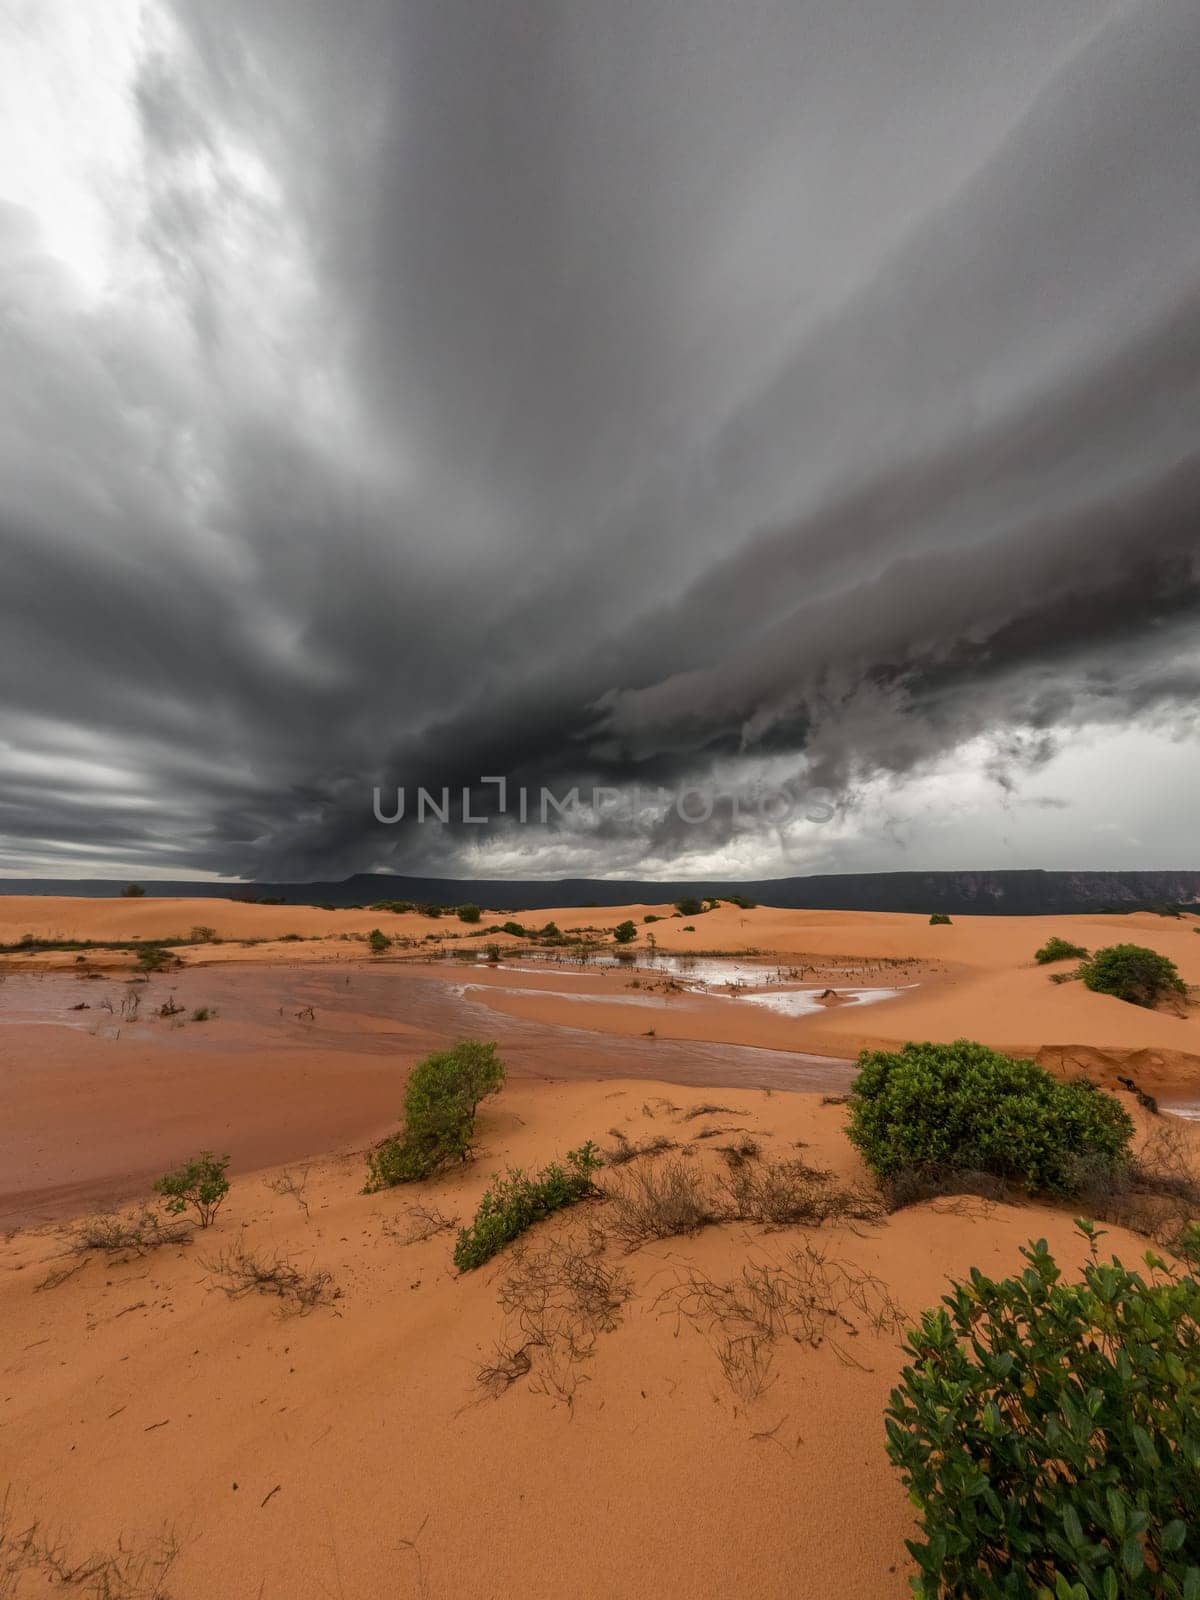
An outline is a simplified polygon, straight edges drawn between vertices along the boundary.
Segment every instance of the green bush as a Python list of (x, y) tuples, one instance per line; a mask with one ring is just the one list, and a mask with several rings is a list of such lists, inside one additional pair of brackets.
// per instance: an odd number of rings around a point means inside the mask
[(681, 916), (693, 916), (701, 914), (705, 908), (703, 903), (698, 897), (685, 896), (674, 902), (674, 909)]
[(424, 903), (415, 906), (418, 913), (428, 918), (440, 918), (443, 914), (443, 906), (430, 903)]
[(203, 1151), (200, 1155), (157, 1180), (153, 1186), (155, 1192), (165, 1197), (165, 1210), (174, 1215), (184, 1214), (190, 1207), (196, 1212), (201, 1228), (209, 1228), (230, 1188), (226, 1174), (230, 1159), (228, 1155), (217, 1159), (211, 1151)]
[(911, 1585), (920, 1600), (1136, 1600), (1198, 1600), (1200, 1586), (1200, 1228), (1185, 1243), (1187, 1267), (1177, 1272), (1149, 1253), (1149, 1277), (1097, 1258), (1095, 1226), (1079, 1224), (1091, 1243), (1091, 1258), (1080, 1283), (1065, 1283), (1043, 1240), (1022, 1250), (1028, 1264), (1019, 1277), (993, 1281), (974, 1269), (907, 1338), (908, 1364), (886, 1412), (887, 1449), (919, 1511), (921, 1538), (908, 1544), (920, 1570)]
[(1047, 964), (1071, 958), (1086, 958), (1088, 953), (1087, 949), (1057, 936), (1051, 936), (1044, 945), (1035, 952), (1035, 960), (1040, 964)]
[(145, 896), (145, 890), (141, 885), (134, 883), (130, 883), (123, 888), (121, 892), (121, 897), (126, 898), (140, 898)]
[(480, 1266), (527, 1229), (561, 1208), (572, 1205), (594, 1193), (593, 1175), (603, 1164), (591, 1140), (578, 1149), (568, 1152), (565, 1166), (555, 1161), (530, 1178), (520, 1170), (512, 1167), (504, 1178), (497, 1177), (482, 1198), (471, 1226), (460, 1230), (454, 1253), (454, 1265), (463, 1272)]
[(372, 954), (378, 955), (384, 953), (391, 946), (392, 940), (378, 928), (374, 928), (367, 934), (367, 940)]
[(633, 920), (624, 920), (613, 929), (613, 937), (616, 942), (623, 945), (633, 942), (637, 936), (637, 928)]
[(507, 933), (510, 937), (519, 938), (524, 938), (530, 935), (530, 931), (524, 925), (514, 920), (510, 920), (501, 925), (501, 931)]
[(1085, 1081), (1063, 1083), (1030, 1060), (1014, 1059), (965, 1039), (950, 1044), (908, 1043), (898, 1052), (864, 1052), (859, 1056), (860, 1071), (851, 1091), (848, 1135), (873, 1171), (885, 1181), (916, 1170), (983, 1172), (1021, 1184), (1029, 1190), (1070, 1196), (1084, 1182), (1127, 1167), (1133, 1122), (1117, 1101)]
[(494, 1044), (463, 1040), (446, 1051), (432, 1053), (414, 1066), (404, 1093), (405, 1126), (402, 1132), (384, 1140), (369, 1153), (366, 1192), (427, 1178), (453, 1159), (467, 1160), (474, 1135), (477, 1109), (483, 1098), (498, 1092), (504, 1081), (505, 1069)]
[(1114, 996), (1126, 1002), (1145, 1007), (1152, 1007), (1158, 999), (1173, 993), (1186, 994), (1187, 989), (1173, 961), (1149, 948), (1126, 943), (1100, 949), (1082, 965), (1080, 974), (1086, 986), (1093, 991)]
[(482, 914), (480, 906), (468, 903), (458, 907), (456, 913), (460, 921), (466, 924), (476, 924), (480, 922)]
[(945, 913), (935, 912), (929, 916), (929, 923), (932, 925), (950, 925), (952, 920), (950, 916)]
[(157, 943), (143, 943), (137, 947), (137, 963), (139, 970), (148, 973), (161, 971), (177, 959), (171, 956), (170, 952)]

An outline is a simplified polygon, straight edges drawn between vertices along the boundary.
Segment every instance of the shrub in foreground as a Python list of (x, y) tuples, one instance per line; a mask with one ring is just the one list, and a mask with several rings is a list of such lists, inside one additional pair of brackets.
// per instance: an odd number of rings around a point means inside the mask
[(603, 1164), (590, 1139), (579, 1149), (568, 1152), (565, 1165), (555, 1161), (531, 1177), (512, 1167), (504, 1178), (498, 1178), (484, 1194), (470, 1226), (460, 1230), (454, 1253), (454, 1265), (463, 1272), (480, 1266), (510, 1242), (542, 1219), (595, 1193), (593, 1175)]
[(633, 942), (637, 936), (637, 928), (633, 920), (626, 920), (613, 927), (613, 937), (616, 942), (623, 945)]
[(1100, 949), (1083, 964), (1079, 972), (1087, 988), (1144, 1007), (1151, 1007), (1160, 999), (1172, 994), (1186, 994), (1187, 989), (1173, 961), (1149, 948), (1127, 943)]
[(886, 1412), (887, 1449), (919, 1511), (921, 1538), (908, 1544), (920, 1570), (911, 1585), (920, 1600), (1008, 1600), (1197, 1600), (1200, 1586), (1200, 1229), (1192, 1229), (1182, 1271), (1148, 1253), (1148, 1277), (1097, 1257), (1095, 1225), (1080, 1223), (1092, 1249), (1082, 1282), (1066, 1284), (1043, 1240), (1022, 1249), (1027, 1265), (1019, 1277), (993, 1281), (974, 1269), (907, 1338), (908, 1364)]
[(1088, 954), (1086, 948), (1057, 936), (1051, 936), (1044, 945), (1035, 952), (1035, 960), (1040, 964), (1048, 964), (1071, 958), (1086, 958)]
[(157, 1180), (153, 1186), (155, 1192), (165, 1197), (165, 1209), (169, 1214), (182, 1215), (190, 1208), (196, 1213), (201, 1228), (207, 1228), (211, 1225), (230, 1188), (227, 1173), (230, 1157), (226, 1155), (218, 1159), (211, 1151), (204, 1152)]
[(1090, 1182), (1107, 1170), (1115, 1173), (1127, 1167), (1133, 1123), (1121, 1104), (1085, 1081), (1063, 1083), (1029, 1059), (1013, 1059), (972, 1041), (958, 1040), (951, 1044), (908, 1043), (898, 1052), (863, 1052), (851, 1094), (848, 1135), (879, 1179), (890, 1180), (913, 1169), (962, 1170), (1005, 1178), (1030, 1190), (1069, 1195), (1077, 1191), (1085, 1173)]
[(367, 935), (367, 941), (372, 954), (377, 955), (384, 954), (391, 946), (393, 941), (378, 928), (372, 928)]
[(369, 1153), (366, 1192), (426, 1178), (453, 1159), (466, 1160), (474, 1137), (477, 1108), (483, 1098), (498, 1092), (504, 1081), (505, 1070), (495, 1044), (463, 1040), (450, 1049), (427, 1056), (414, 1067), (404, 1093), (405, 1126), (402, 1132), (383, 1141)]

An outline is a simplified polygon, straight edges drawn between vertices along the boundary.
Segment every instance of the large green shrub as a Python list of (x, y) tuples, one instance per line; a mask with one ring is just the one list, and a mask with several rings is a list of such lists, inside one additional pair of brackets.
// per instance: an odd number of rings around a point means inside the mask
[(1100, 949), (1082, 965), (1080, 974), (1086, 986), (1093, 991), (1110, 995), (1139, 1006), (1152, 1007), (1157, 1000), (1173, 993), (1186, 994), (1187, 989), (1173, 961), (1149, 948), (1127, 943)]
[(951, 1044), (908, 1043), (898, 1052), (863, 1052), (850, 1099), (848, 1135), (875, 1173), (886, 1181), (914, 1169), (980, 1171), (1024, 1185), (1029, 1190), (1071, 1195), (1085, 1178), (1092, 1182), (1106, 1170), (1119, 1171), (1128, 1163), (1133, 1124), (1119, 1102), (1085, 1082), (1063, 1083), (1030, 1060), (1011, 1058), (972, 1041), (958, 1040)]
[(450, 1049), (427, 1056), (414, 1067), (404, 1093), (405, 1126), (402, 1132), (383, 1141), (369, 1153), (366, 1192), (426, 1178), (453, 1159), (466, 1160), (474, 1137), (477, 1107), (484, 1097), (498, 1092), (504, 1081), (505, 1070), (495, 1044), (463, 1040)]
[(1079, 1283), (1065, 1283), (1043, 1240), (1021, 1251), (1028, 1264), (1019, 1277), (993, 1281), (974, 1269), (907, 1338), (908, 1364), (886, 1413), (887, 1448), (919, 1512), (921, 1538), (908, 1544), (920, 1570), (911, 1587), (925, 1600), (1200, 1600), (1200, 1229), (1193, 1228), (1182, 1272), (1147, 1254), (1148, 1276), (1097, 1259), (1094, 1224), (1079, 1224), (1091, 1241), (1091, 1259)]
[(627, 944), (633, 942), (637, 936), (637, 928), (633, 920), (626, 920), (616, 925), (613, 931), (614, 940), (619, 944)]
[(948, 913), (936, 912), (930, 915), (929, 922), (932, 925), (950, 925), (952, 920)]
[(1035, 952), (1035, 960), (1040, 964), (1048, 964), (1071, 958), (1085, 958), (1088, 954), (1087, 949), (1055, 935), (1047, 939), (1046, 943)]
[(565, 1166), (555, 1161), (530, 1178), (519, 1169), (510, 1168), (505, 1178), (496, 1178), (492, 1187), (485, 1191), (470, 1227), (460, 1230), (454, 1253), (454, 1262), (461, 1272), (480, 1266), (527, 1229), (559, 1209), (576, 1203), (594, 1193), (593, 1175), (603, 1164), (591, 1140), (578, 1149), (568, 1152)]
[(480, 922), (482, 914), (480, 906), (471, 903), (467, 903), (457, 907), (457, 915), (460, 921), (466, 924), (476, 924)]

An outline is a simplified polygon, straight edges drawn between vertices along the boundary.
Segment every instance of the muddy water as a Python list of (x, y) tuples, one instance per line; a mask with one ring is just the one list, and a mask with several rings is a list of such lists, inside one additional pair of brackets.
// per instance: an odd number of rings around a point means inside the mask
[[(717, 1043), (622, 1037), (511, 1016), (475, 999), (461, 968), (299, 964), (196, 967), (141, 983), (63, 973), (9, 975), (0, 986), (0, 1222), (11, 1226), (145, 1193), (148, 1181), (170, 1164), (204, 1146), (230, 1151), (235, 1170), (250, 1170), (362, 1145), (396, 1125), (407, 1066), (430, 1050), (469, 1036), (496, 1039), (513, 1075), (555, 1078), (643, 1078), (697, 1086), (752, 1086), (844, 1093), (855, 1073), (852, 1062), (813, 1055)], [(216, 1013), (206, 1021), (190, 1020), (201, 1007)]]

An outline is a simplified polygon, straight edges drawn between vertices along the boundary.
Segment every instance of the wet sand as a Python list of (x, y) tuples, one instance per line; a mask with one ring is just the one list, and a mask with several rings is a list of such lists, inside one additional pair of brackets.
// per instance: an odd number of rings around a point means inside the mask
[[(595, 1079), (641, 1077), (699, 1086), (739, 1085), (843, 1093), (853, 1078), (853, 1063), (794, 1051), (685, 1039), (622, 1037), (523, 1016), (482, 1003), (490, 983), (504, 976), (452, 966), (290, 964), (193, 967), (138, 983), (125, 976), (88, 980), (66, 972), (9, 975), (0, 990), (0, 1098), (7, 1111), (0, 1129), (0, 1226), (11, 1227), (138, 1195), (164, 1169), (201, 1146), (231, 1154), (233, 1170), (244, 1172), (369, 1143), (398, 1124), (407, 1069), (421, 1056), (462, 1036), (496, 1039), (514, 1077)], [(552, 985), (582, 982), (566, 973), (536, 978)], [(216, 1012), (207, 1022), (188, 1020), (199, 1007)], [(165, 1004), (180, 1007), (178, 1017), (154, 1014)]]

